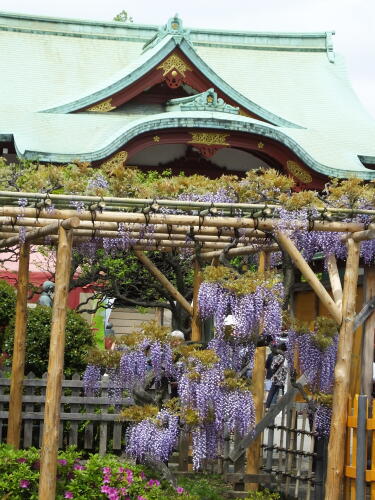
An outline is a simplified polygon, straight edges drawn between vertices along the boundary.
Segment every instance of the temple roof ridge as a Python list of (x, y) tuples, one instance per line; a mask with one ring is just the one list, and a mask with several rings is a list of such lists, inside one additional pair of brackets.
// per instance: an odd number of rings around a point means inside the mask
[[(0, 11), (0, 30), (18, 31), (49, 35), (76, 36), (84, 38), (115, 39), (132, 39), (141, 41), (147, 44), (162, 32), (168, 31), (168, 23), (164, 26), (147, 24), (123, 23), (118, 21), (88, 20), (17, 13), (12, 12)], [(331, 30), (320, 32), (285, 32), (234, 30), (211, 28), (184, 28), (184, 35), (186, 39), (190, 39), (192, 44), (218, 46), (251, 48), (267, 50), (314, 51), (329, 53), (333, 51), (331, 39), (335, 32)], [(178, 36), (183, 33), (174, 33)]]

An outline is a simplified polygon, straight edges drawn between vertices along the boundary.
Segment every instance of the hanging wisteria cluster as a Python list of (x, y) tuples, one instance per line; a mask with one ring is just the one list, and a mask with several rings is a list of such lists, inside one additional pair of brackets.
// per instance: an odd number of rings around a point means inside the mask
[(139, 387), (152, 386), (158, 391), (158, 384), (166, 380), (178, 384), (178, 395), (177, 402), (162, 401), (163, 407), (153, 409), (136, 406), (125, 410), (126, 417), (137, 421), (128, 429), (126, 450), (128, 454), (140, 461), (148, 455), (159, 460), (166, 461), (173, 450), (181, 427), (192, 431), (194, 468), (199, 470), (204, 460), (217, 457), (222, 448), (225, 433), (234, 432), (243, 435), (252, 429), (255, 421), (255, 411), (249, 376), (252, 369), (255, 348), (254, 343), (234, 341), (216, 338), (210, 343), (209, 349), (202, 351), (193, 346), (172, 346), (173, 339), (167, 334), (167, 330), (154, 324), (145, 324), (143, 332), (129, 335), (123, 343), (119, 343), (115, 351), (103, 353), (101, 359), (97, 352), (92, 355), (83, 378), (86, 392), (93, 394), (98, 393), (100, 386), (100, 376), (105, 371), (109, 377), (108, 394), (117, 402), (126, 393), (136, 393)]
[(288, 349), (287, 356), (290, 367), (299, 369), (305, 376), (310, 390), (318, 403), (318, 407), (315, 416), (315, 430), (319, 436), (329, 436), (332, 410), (330, 403), (334, 380), (334, 372), (337, 354), (338, 339), (337, 326), (333, 320), (326, 318), (318, 317), (315, 323), (315, 327), (313, 331), (308, 331), (304, 326), (288, 331)]
[(283, 286), (278, 276), (274, 273), (258, 273), (250, 271), (241, 275), (226, 267), (220, 266), (207, 266), (203, 276), (204, 280), (200, 287), (198, 299), (200, 315), (204, 319), (213, 318), (218, 337), (223, 339), (225, 332), (225, 322), (228, 315), (232, 315), (233, 321), (232, 328), (234, 337), (240, 341), (253, 339), (260, 334), (276, 338), (280, 333), (282, 328), (281, 313), (281, 302), (283, 295)]

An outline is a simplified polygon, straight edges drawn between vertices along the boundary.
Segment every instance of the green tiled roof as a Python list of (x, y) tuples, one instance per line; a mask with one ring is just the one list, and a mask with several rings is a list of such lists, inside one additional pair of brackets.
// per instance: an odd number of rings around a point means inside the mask
[[(331, 176), (359, 175), (364, 178), (375, 178), (375, 172), (365, 168), (358, 157), (370, 164), (375, 162), (375, 122), (364, 109), (350, 86), (342, 59), (333, 53), (330, 33), (295, 34), (291, 33), (256, 33), (190, 29), (189, 41), (168, 34), (153, 47), (143, 52), (143, 45), (157, 33), (158, 27), (127, 24), (56, 19), (0, 13), (0, 66), (2, 77), (0, 97), (0, 135), (13, 134), (19, 154), (52, 161), (82, 158), (100, 159), (114, 151), (137, 130), (172, 126), (225, 128), (230, 127), (271, 136), (291, 147), (313, 169)], [(271, 122), (273, 126), (244, 117), (224, 115), (220, 113), (183, 111), (141, 117), (114, 113), (104, 114), (66, 114), (95, 102), (128, 85), (144, 74), (177, 45), (212, 82), (212, 87), (219, 89), (243, 106)]]

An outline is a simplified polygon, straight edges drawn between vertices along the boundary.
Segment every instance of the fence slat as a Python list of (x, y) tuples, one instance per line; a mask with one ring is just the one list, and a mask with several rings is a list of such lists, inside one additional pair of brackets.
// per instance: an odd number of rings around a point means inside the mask
[[(78, 425), (79, 425), (77, 421), (73, 421), (70, 423), (69, 436), (69, 445), (78, 445)], [(74, 404), (76, 403), (71, 402), (70, 407), (70, 412), (73, 413), (77, 412), (78, 409), (79, 411), (80, 405), (78, 404)], [(74, 396), (70, 399), (73, 400), (73, 397), (77, 397), (80, 393), (80, 387), (76, 387), (72, 389), (72, 396)], [(80, 375), (76, 373), (72, 375), (72, 380), (77, 381), (81, 380), (80, 379)]]
[[(33, 434), (33, 420), (25, 420), (24, 423), (23, 446), (24, 448), (28, 448), (32, 446)], [(34, 386), (26, 386), (24, 389), (25, 394), (33, 397), (34, 391)], [(34, 404), (30, 401), (25, 404), (25, 412), (34, 412)], [(27, 375), (27, 379), (35, 378), (35, 376), (32, 372)], [(23, 402), (25, 399), (23, 396)]]
[[(101, 421), (99, 431), (99, 454), (101, 455), (105, 455), (107, 446), (108, 427), (108, 423), (105, 421)], [(101, 411), (103, 416), (107, 413), (107, 409), (105, 406)], [(103, 388), (102, 391), (102, 396), (107, 394), (107, 388)], [(108, 375), (106, 375), (106, 379), (108, 380)]]
[(367, 395), (360, 395), (357, 401), (358, 407), (357, 439), (356, 466), (356, 500), (365, 500), (365, 493), (366, 485), (365, 478), (367, 449), (366, 430), (367, 408)]

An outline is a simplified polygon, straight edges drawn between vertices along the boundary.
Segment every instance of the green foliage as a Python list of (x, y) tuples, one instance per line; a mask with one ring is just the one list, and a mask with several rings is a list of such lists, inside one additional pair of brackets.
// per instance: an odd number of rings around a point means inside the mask
[[(161, 480), (150, 484), (149, 479), (155, 480), (155, 475), (144, 467), (120, 461), (118, 457), (110, 455), (101, 456), (96, 454), (90, 455), (84, 466), (80, 464), (80, 454), (72, 447), (65, 451), (60, 451), (58, 455), (56, 500), (61, 500), (65, 498), (74, 498), (74, 500), (99, 500), (108, 498), (107, 493), (101, 491), (104, 477), (108, 478), (108, 486), (115, 489), (126, 488), (127, 496), (132, 500), (142, 497), (148, 500), (173, 500), (180, 498), (187, 500), (199, 500), (198, 497), (182, 492), (178, 494), (169, 484)], [(6, 445), (0, 445), (0, 498), (11, 500), (38, 500), (39, 467), (40, 454), (38, 449), (32, 448), (25, 450), (16, 450)]]
[(4, 280), (0, 280), (0, 326), (7, 326), (10, 321), (14, 315), (15, 311), (16, 299), (16, 294), (15, 289)]
[[(38, 377), (41, 377), (47, 371), (48, 365), (48, 358), (52, 313), (52, 309), (47, 307), (38, 306), (33, 309), (29, 309), (27, 315), (27, 332), (25, 373), (32, 372)], [(94, 345), (94, 337), (91, 329), (86, 321), (76, 312), (68, 309), (65, 331), (66, 336), (65, 343), (64, 374), (69, 378), (74, 372), (82, 373), (86, 367), (86, 360), (88, 349)], [(14, 317), (6, 329), (4, 336), (4, 350), (12, 356), (14, 335)]]
[(275, 284), (280, 282), (281, 278), (275, 271), (269, 271), (261, 272), (250, 270), (242, 274), (240, 274), (234, 269), (223, 266), (206, 266), (202, 273), (203, 280), (209, 282), (218, 282), (222, 286), (238, 295), (242, 295), (254, 293), (259, 285), (268, 288), (272, 288)]
[(127, 11), (123, 10), (113, 18), (114, 21), (123, 22), (125, 23), (128, 22), (132, 23), (133, 22), (133, 18), (130, 16), (129, 15)]
[(277, 500), (281, 499), (281, 497), (279, 493), (269, 491), (268, 489), (267, 489), (259, 491), (249, 492), (247, 497), (246, 498), (246, 499), (251, 500)]
[(196, 474), (189, 477), (182, 477), (179, 481), (182, 487), (199, 500), (223, 500), (225, 498), (225, 493), (230, 489), (229, 485), (223, 482), (220, 476), (205, 474)]

